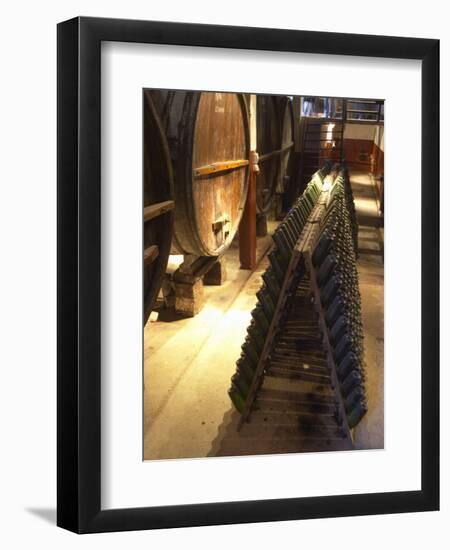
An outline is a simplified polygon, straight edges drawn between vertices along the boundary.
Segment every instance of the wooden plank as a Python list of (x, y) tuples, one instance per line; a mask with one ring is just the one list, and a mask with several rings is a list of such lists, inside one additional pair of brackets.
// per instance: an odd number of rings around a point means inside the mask
[[(317, 371), (321, 370), (322, 371), (328, 372), (327, 363), (325, 359), (321, 360), (309, 359), (304, 358), (303, 353), (302, 356), (298, 355), (287, 355), (276, 351), (271, 354), (271, 365), (275, 365), (278, 364), (286, 366), (286, 367), (290, 365), (294, 368), (300, 368), (301, 369), (315, 371), (317, 368)], [(299, 367), (296, 365), (300, 365)]]
[(174, 207), (174, 201), (170, 200), (169, 201), (165, 201), (157, 203), (144, 207), (144, 223), (156, 217), (173, 209)]
[(316, 414), (309, 411), (281, 410), (271, 409), (259, 409), (254, 411), (252, 415), (252, 423), (258, 424), (264, 422), (270, 425), (297, 425), (305, 424), (309, 426), (313, 425), (314, 422), (318, 425), (334, 427), (335, 429), (336, 426), (333, 414), (325, 412), (319, 416)]
[(279, 367), (277, 364), (271, 363), (271, 367), (265, 375), (277, 378), (295, 379), (300, 380), (307, 381), (319, 384), (330, 384), (330, 378), (328, 374), (318, 374), (306, 371), (289, 369), (284, 367)]
[(151, 246), (145, 249), (144, 252), (144, 266), (146, 266), (152, 263), (159, 255), (159, 249), (157, 245), (151, 245)]
[(335, 424), (308, 424), (299, 422), (295, 423), (290, 422), (283, 424), (273, 424), (264, 420), (264, 415), (258, 416), (259, 422), (253, 422), (245, 427), (245, 436), (248, 437), (256, 436), (261, 438), (270, 437), (275, 440), (284, 439), (292, 439), (303, 436), (314, 440), (319, 443), (322, 440), (327, 440), (331, 438), (340, 439), (344, 439), (341, 429)]
[(326, 361), (326, 355), (317, 353), (315, 350), (308, 349), (310, 350), (301, 349), (301, 350), (279, 347), (278, 348), (278, 343), (273, 351), (272, 356), (294, 360), (298, 360), (309, 365), (322, 366)]
[(294, 361), (289, 361), (289, 360), (274, 358), (272, 355), (271, 362), (271, 370), (274, 366), (276, 369), (277, 367), (295, 374), (298, 373), (305, 373), (322, 376), (328, 376), (329, 372), (326, 363), (322, 366), (309, 365), (306, 361), (304, 362), (300, 360)]
[(247, 166), (249, 165), (249, 159), (235, 159), (233, 160), (221, 161), (210, 164), (197, 167), (193, 169), (193, 176), (196, 177), (208, 176), (209, 175), (214, 174)]
[(258, 403), (263, 401), (267, 403), (289, 406), (293, 404), (295, 409), (295, 405), (302, 403), (316, 405), (314, 404), (334, 406), (334, 396), (327, 388), (323, 393), (319, 393), (317, 389), (317, 385), (310, 383), (302, 386), (303, 390), (302, 392), (287, 390), (282, 390), (263, 387), (258, 395)]

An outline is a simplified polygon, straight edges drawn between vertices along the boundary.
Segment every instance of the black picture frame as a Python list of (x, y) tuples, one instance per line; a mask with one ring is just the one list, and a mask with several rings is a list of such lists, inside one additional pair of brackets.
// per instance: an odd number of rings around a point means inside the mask
[[(57, 487), (57, 525), (75, 532), (83, 533), (271, 521), (438, 510), (439, 506), (439, 40), (272, 29), (78, 17), (58, 24), (58, 108), (57, 142), (58, 146), (58, 318)], [(421, 491), (414, 491), (216, 503), (105, 510), (101, 510), (101, 428), (100, 405), (101, 381), (100, 356), (101, 318), (100, 235), (100, 181), (101, 41), (111, 41), (345, 55), (422, 60), (422, 150), (421, 199), (422, 203), (421, 376)]]

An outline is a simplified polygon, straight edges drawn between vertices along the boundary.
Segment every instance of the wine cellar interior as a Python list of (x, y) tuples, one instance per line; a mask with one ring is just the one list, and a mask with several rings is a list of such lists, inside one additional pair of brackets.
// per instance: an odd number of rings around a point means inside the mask
[(144, 321), (143, 460), (370, 449), (384, 448), (384, 102), (380, 99), (344, 98), (157, 90), (143, 90), (143, 234), (144, 254), (143, 317)]

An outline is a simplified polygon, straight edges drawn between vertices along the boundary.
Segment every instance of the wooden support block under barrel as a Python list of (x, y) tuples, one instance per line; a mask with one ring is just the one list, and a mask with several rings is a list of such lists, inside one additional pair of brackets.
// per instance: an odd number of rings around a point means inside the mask
[(205, 300), (204, 297), (203, 281), (199, 279), (192, 284), (190, 283), (174, 282), (175, 298), (175, 311), (180, 314), (186, 317), (194, 317), (202, 309)]
[(184, 261), (175, 272), (173, 275), (173, 280), (177, 282), (188, 283), (192, 284), (203, 277), (213, 266), (217, 261), (217, 257), (210, 257), (190, 255), (184, 255)]
[(226, 260), (224, 256), (219, 258), (206, 273), (203, 278), (204, 285), (222, 285), (226, 280), (227, 273), (226, 268)]
[[(174, 295), (175, 311), (178, 313), (187, 317), (193, 317), (201, 310), (204, 305), (205, 301), (203, 289), (203, 279), (206, 278), (205, 283), (213, 285), (220, 285), (225, 279), (225, 267), (224, 258), (189, 255), (185, 255), (184, 261), (172, 276), (172, 284), (175, 296)], [(214, 271), (208, 279), (210, 270)]]

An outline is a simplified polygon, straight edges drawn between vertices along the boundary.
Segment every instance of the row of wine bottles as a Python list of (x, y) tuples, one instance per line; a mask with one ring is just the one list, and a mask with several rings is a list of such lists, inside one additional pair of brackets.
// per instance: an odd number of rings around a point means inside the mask
[(231, 386), (228, 393), (237, 411), (242, 412), (254, 378), (261, 354), (263, 350), (284, 280), (294, 247), (321, 193), (323, 180), (331, 169), (331, 164), (327, 163), (315, 174), (284, 220), (275, 231), (273, 237), (274, 246), (268, 256), (270, 264), (262, 276), (263, 284), (257, 294), (257, 303), (251, 313), (252, 319), (247, 329), (247, 333), (237, 365), (236, 371), (231, 380)]
[(357, 226), (354, 208), (350, 208), (349, 204), (354, 205), (347, 171), (344, 167), (334, 180), (330, 193), (329, 203), (321, 227), (321, 233), (314, 250), (312, 258), (316, 269), (317, 282), (320, 289), (321, 305), (328, 329), (329, 338), (333, 351), (339, 382), (339, 387), (345, 406), (348, 424), (351, 429), (358, 424), (367, 411), (367, 405), (363, 357), (363, 330), (361, 312), (361, 301), (356, 263), (357, 247)]

